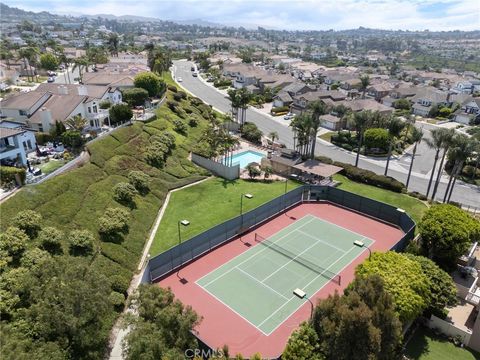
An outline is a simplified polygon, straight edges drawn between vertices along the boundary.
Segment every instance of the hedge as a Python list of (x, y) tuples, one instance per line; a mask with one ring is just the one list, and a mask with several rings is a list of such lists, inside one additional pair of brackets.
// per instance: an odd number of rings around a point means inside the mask
[(271, 109), (271, 113), (276, 114), (276, 113), (287, 112), (289, 111), (289, 107), (287, 106), (283, 106), (279, 107), (274, 107)]
[(397, 180), (391, 177), (377, 174), (372, 171), (359, 168), (352, 165), (340, 162), (336, 162), (331, 159), (327, 157), (320, 156), (315, 158), (320, 161), (328, 164), (332, 164), (343, 168), (341, 173), (350, 179), (357, 182), (364, 183), (370, 185), (375, 186), (389, 190), (400, 193), (406, 191), (405, 185)]
[(6, 166), (0, 166), (0, 182), (2, 185), (14, 182), (16, 183), (16, 176), (18, 173), (22, 186), (25, 182), (26, 177), (26, 173), (25, 169), (21, 168), (12, 167)]

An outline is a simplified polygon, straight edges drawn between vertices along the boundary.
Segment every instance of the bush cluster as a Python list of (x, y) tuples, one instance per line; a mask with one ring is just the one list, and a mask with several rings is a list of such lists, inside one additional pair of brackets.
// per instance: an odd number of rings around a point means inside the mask
[(271, 113), (273, 114), (287, 112), (289, 111), (289, 107), (287, 106), (282, 106), (280, 107), (274, 107), (271, 109)]
[(35, 135), (36, 141), (38, 145), (44, 145), (48, 142), (51, 142), (54, 138), (51, 134), (43, 132), (36, 132)]
[(26, 177), (26, 173), (25, 169), (5, 166), (0, 166), (0, 184), (2, 185), (16, 182), (16, 177), (18, 176), (22, 185), (23, 183), (24, 185)]
[(339, 132), (331, 135), (331, 143), (335, 145), (339, 146), (349, 151), (351, 151), (358, 146), (358, 142), (355, 136), (350, 133), (352, 132), (348, 131), (341, 131)]
[(179, 133), (184, 135), (186, 134), (188, 129), (186, 124), (182, 121), (179, 119), (175, 119), (174, 121), (173, 119), (174, 130)]
[(129, 172), (128, 176), (129, 182), (136, 190), (142, 194), (148, 193), (149, 189), (149, 176), (143, 172), (141, 171), (136, 171), (134, 170)]
[(231, 80), (223, 78), (222, 78), (215, 80), (213, 84), (215, 88), (216, 87), (219, 88), (219, 87), (223, 87), (230, 86), (232, 84)]
[(175, 112), (179, 104), (177, 103), (179, 102), (173, 101), (168, 100), (166, 103), (169, 109)]
[(94, 235), (90, 232), (86, 230), (74, 230), (69, 233), (67, 240), (68, 239), (69, 244), (70, 248), (70, 253), (73, 255), (86, 255), (92, 252), (94, 245), (95, 240)]
[(187, 99), (187, 95), (186, 93), (182, 91), (180, 91), (176, 92), (173, 96), (174, 100), (178, 102), (183, 101), (181, 100)]
[(129, 213), (127, 210), (120, 208), (107, 208), (104, 214), (99, 220), (99, 233), (104, 240), (114, 240), (118, 238), (122, 234), (126, 234), (128, 231), (129, 225), (128, 227)]
[(342, 174), (348, 178), (354, 181), (364, 183), (370, 185), (375, 186), (400, 193), (406, 191), (405, 185), (397, 180), (391, 177), (377, 174), (369, 170), (361, 169), (349, 164), (344, 163), (340, 162), (336, 162), (329, 158), (324, 156), (320, 156), (315, 158), (323, 163), (332, 164), (343, 168)]
[(168, 90), (169, 90), (175, 93), (178, 91), (176, 86), (173, 85), (169, 85), (167, 86)]
[[(151, 143), (147, 146), (145, 154), (145, 158), (147, 162), (151, 165), (155, 167), (161, 168), (164, 164), (167, 157), (175, 146), (175, 136), (171, 133), (165, 130), (162, 134), (153, 136), (150, 138)], [(180, 121), (179, 119), (175, 121)]]
[(247, 122), (242, 126), (241, 131), (241, 136), (247, 140), (254, 143), (260, 143), (261, 141), (262, 133), (254, 123)]
[(121, 182), (116, 184), (113, 188), (113, 196), (116, 201), (122, 204), (128, 205), (133, 203), (135, 194), (137, 192), (135, 188), (132, 184), (124, 182)]
[(371, 149), (379, 149), (385, 152), (388, 150), (390, 140), (388, 130), (383, 128), (370, 128), (365, 131), (364, 136), (364, 143), (366, 148)]

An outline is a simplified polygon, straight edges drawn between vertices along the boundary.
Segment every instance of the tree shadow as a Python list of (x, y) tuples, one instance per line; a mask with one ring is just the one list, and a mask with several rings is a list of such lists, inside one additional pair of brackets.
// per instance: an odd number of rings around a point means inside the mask
[(234, 185), (236, 182), (236, 180), (232, 180), (224, 179), (222, 181), (222, 186), (225, 188), (229, 187), (227, 186), (230, 185)]
[(440, 340), (439, 336), (434, 335), (431, 331), (421, 326), (419, 326), (415, 331), (411, 338), (406, 345), (405, 353), (410, 359), (414, 360), (419, 359), (424, 355), (430, 353), (429, 345), (427, 337), (431, 337), (436, 340)]

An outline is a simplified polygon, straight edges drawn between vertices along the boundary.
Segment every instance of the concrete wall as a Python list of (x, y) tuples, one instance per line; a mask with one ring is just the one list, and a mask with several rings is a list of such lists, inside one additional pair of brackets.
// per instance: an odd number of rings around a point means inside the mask
[(214, 174), (229, 180), (233, 180), (239, 178), (240, 174), (240, 167), (238, 164), (230, 167), (203, 157), (199, 155), (192, 153), (192, 162), (210, 171)]
[(467, 345), (472, 349), (476, 351), (480, 352), (480, 312), (477, 316), (469, 342)]
[(432, 315), (428, 323), (428, 326), (433, 329), (437, 329), (445, 335), (454, 337), (459, 336), (462, 338), (462, 343), (469, 347), (470, 339), (473, 333), (462, 330), (456, 327), (451, 323), (447, 321), (443, 320), (439, 318), (434, 315)]

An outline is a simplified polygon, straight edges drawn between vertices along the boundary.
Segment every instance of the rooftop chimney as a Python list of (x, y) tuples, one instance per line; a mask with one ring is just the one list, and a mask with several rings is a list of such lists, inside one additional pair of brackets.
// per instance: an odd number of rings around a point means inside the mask
[(78, 88), (78, 95), (84, 96), (88, 96), (88, 91), (86, 86), (84, 85), (80, 85)]
[(58, 90), (59, 94), (64, 95), (68, 95), (68, 88), (66, 86), (62, 85), (60, 85), (59, 87), (58, 85)]
[(50, 130), (52, 124), (53, 126), (53, 120), (52, 115), (50, 110), (44, 107), (40, 109), (40, 118), (42, 126), (43, 132), (44, 132), (48, 133)]

